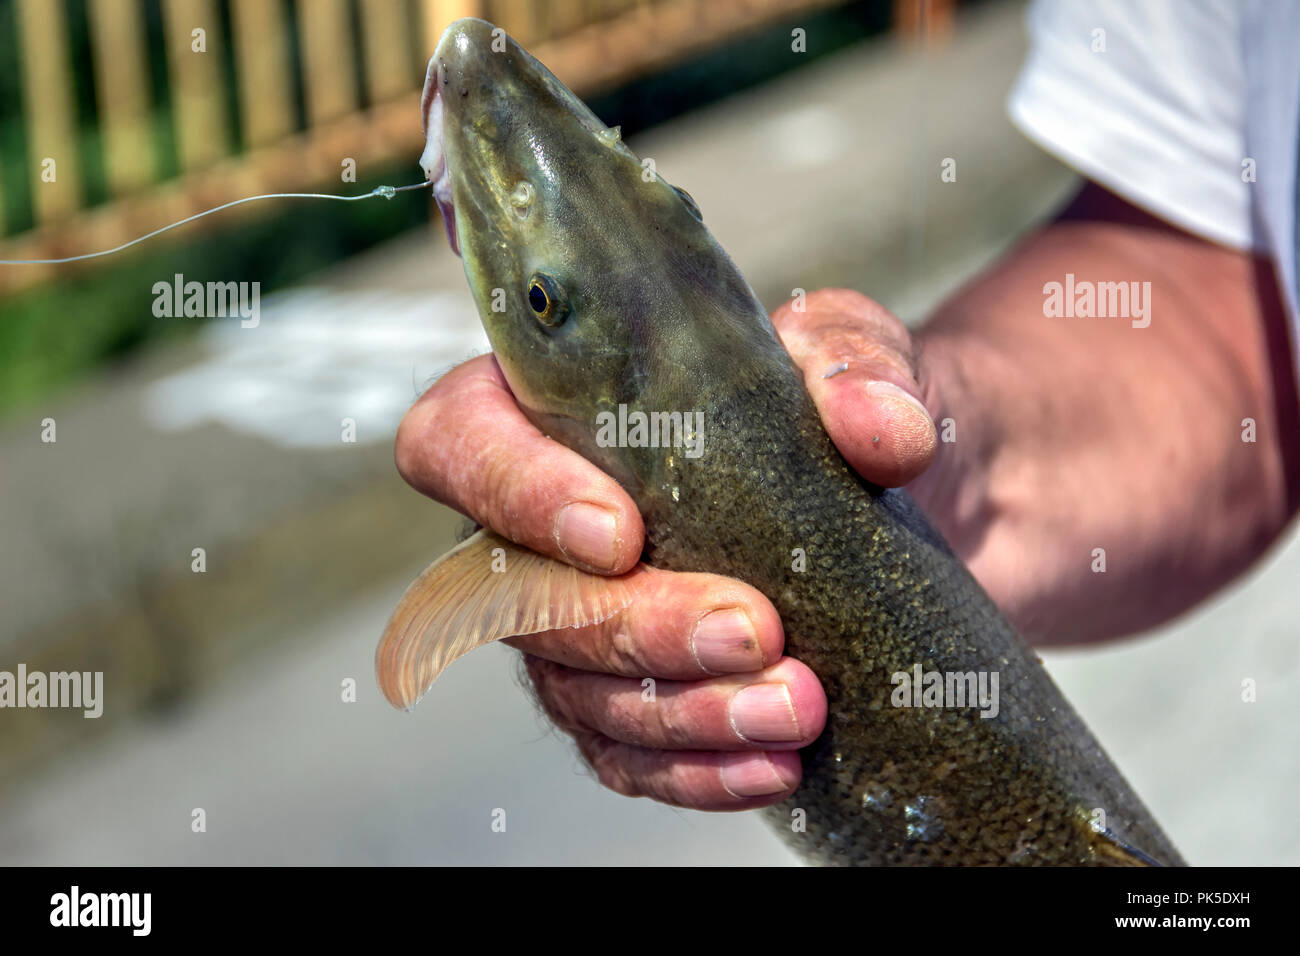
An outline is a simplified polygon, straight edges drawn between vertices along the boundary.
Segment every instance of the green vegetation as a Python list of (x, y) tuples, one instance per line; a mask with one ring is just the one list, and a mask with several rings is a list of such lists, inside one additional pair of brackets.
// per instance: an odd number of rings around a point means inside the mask
[[(66, 384), (93, 369), (128, 357), (143, 345), (194, 332), (196, 320), (154, 317), (152, 286), (179, 272), (192, 279), (258, 281), (264, 295), (429, 220), (430, 202), (403, 193), (393, 200), (345, 204), (307, 201), (267, 201), (257, 219), (235, 216), (236, 226), (191, 240), (185, 227), (36, 289), (0, 299), (0, 413)], [(594, 110), (630, 134), (725, 97), (874, 34), (887, 26), (891, 3), (860, 2), (792, 19), (736, 40), (665, 71), (592, 99)], [(0, 0), (0, 195), (4, 198), (0, 231), (12, 235), (32, 225), (28, 164), (21, 120), (22, 94), (13, 3)], [(104, 202), (106, 190), (101, 143), (97, 132), (90, 44), (86, 31), (85, 0), (65, 0), (71, 60), (76, 65), (81, 157), (89, 203)], [(158, 0), (145, 0), (150, 79), (156, 109), (154, 135), (160, 174), (176, 174), (175, 133), (170, 117)], [(338, 192), (361, 193), (381, 183), (406, 184), (419, 176), (414, 155), (410, 162), (374, 172), (370, 178)], [(790, 31), (795, 25), (807, 30), (808, 54), (791, 56)], [(233, 63), (224, 72), (231, 85), (227, 100), (234, 110)], [(231, 116), (231, 130), (238, 130), (237, 116)]]
[[(40, 394), (96, 366), (123, 358), (145, 343), (193, 332), (198, 327), (195, 319), (154, 317), (152, 285), (180, 273), (190, 279), (258, 281), (265, 295), (429, 220), (429, 202), (411, 194), (400, 194), (391, 201), (379, 199), (347, 204), (305, 200), (266, 200), (267, 218), (242, 223), (236, 228), (187, 242), (183, 228), (116, 257), (110, 265), (88, 269), (81, 275), (41, 286), (0, 301), (0, 410)], [(402, 166), (374, 179), (348, 186), (347, 193), (363, 193), (382, 183), (401, 184), (418, 179), (419, 169)]]

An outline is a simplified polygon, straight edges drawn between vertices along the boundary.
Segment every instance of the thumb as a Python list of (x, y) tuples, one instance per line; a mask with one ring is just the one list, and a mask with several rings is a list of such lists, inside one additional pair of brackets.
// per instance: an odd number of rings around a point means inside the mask
[(921, 400), (921, 388), (917, 381), (911, 336), (901, 322), (880, 304), (850, 289), (825, 289), (808, 294), (802, 311), (795, 311), (795, 302), (782, 305), (771, 318), (778, 335), (798, 366), (830, 437), (850, 465), (867, 480), (885, 487), (903, 486), (919, 475), (932, 462), (938, 441), (933, 420)]

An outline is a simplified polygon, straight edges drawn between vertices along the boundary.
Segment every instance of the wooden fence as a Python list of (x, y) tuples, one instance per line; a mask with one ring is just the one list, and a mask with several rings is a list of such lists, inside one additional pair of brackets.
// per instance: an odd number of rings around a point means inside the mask
[[(143, 0), (84, 0), (85, 24), (68, 24), (62, 0), (12, 0), (23, 97), (20, 105), (31, 215), (31, 227), (0, 239), (0, 259), (60, 258), (115, 246), (147, 231), (240, 196), (340, 184), (341, 161), (350, 157), (361, 171), (408, 156), (413, 169), (422, 146), (418, 102), (425, 64), (446, 24), (459, 16), (483, 16), (507, 29), (580, 94), (611, 87), (768, 21), (834, 3), (830, 0), (291, 0), (153, 0), (160, 8), (166, 96), (157, 96)], [(109, 259), (84, 265), (1, 268), (0, 293), (56, 278), (63, 270), (102, 267)], [(94, 83), (95, 117), (91, 125), (78, 116), (77, 81), (88, 70)], [(96, 144), (102, 164), (97, 201), (87, 199), (86, 139)], [(91, 62), (70, 56), (69, 29), (85, 30)], [(186, 229), (212, 228), (209, 219)], [(0, 194), (0, 224), (6, 197)]]

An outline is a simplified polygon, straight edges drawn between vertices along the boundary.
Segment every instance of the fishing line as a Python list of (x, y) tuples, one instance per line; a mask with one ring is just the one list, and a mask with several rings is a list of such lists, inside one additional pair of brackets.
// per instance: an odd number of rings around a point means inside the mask
[(430, 187), (431, 181), (397, 187), (382, 185), (376, 187), (369, 193), (352, 196), (314, 193), (281, 193), (257, 195), (231, 201), (169, 224), (111, 249), (63, 258), (27, 260), (0, 260), (0, 265), (11, 265), (62, 264), (85, 260), (114, 254), (167, 231), (220, 211), (243, 204), (261, 200), (278, 198), (327, 199), (348, 202), (381, 197), (390, 200), (396, 193)]

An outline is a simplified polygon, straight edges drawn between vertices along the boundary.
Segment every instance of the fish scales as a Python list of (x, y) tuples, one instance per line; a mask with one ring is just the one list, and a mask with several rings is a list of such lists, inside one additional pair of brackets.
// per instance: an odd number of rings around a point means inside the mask
[[(675, 397), (710, 411), (710, 449), (697, 460), (678, 456), (661, 486), (678, 489), (677, 498), (642, 492), (650, 564), (672, 570), (713, 572), (741, 578), (772, 599), (786, 628), (786, 653), (810, 666), (827, 690), (827, 730), (803, 753), (804, 781), (793, 796), (766, 813), (794, 847), (818, 862), (850, 864), (1130, 864), (1140, 862), (1116, 843), (1125, 844), (1162, 863), (1181, 863), (1176, 851), (1018, 635), (904, 491), (875, 489), (852, 472), (827, 437), (798, 371), (782, 356), (767, 351), (740, 384), (733, 375), (722, 390)], [(891, 707), (892, 674), (914, 670), (941, 672), (999, 672), (1000, 701), (996, 717), (981, 717), (977, 708)], [(1103, 810), (1110, 837), (1091, 826), (1095, 809)], [(806, 553), (806, 571), (794, 571), (796, 548)]]

